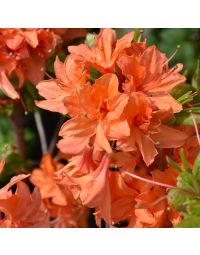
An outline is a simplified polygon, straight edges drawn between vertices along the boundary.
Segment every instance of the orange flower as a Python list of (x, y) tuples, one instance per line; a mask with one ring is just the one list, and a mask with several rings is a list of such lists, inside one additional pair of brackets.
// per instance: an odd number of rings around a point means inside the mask
[(53, 178), (54, 176), (54, 172), (58, 170), (63, 165), (56, 164), (53, 160), (50, 154), (46, 154), (42, 159), (39, 169), (34, 169), (31, 175), (30, 179), (31, 181), (35, 186), (39, 188), (42, 198), (43, 199), (47, 198), (51, 198), (53, 203), (57, 205), (61, 205), (63, 206), (67, 205), (67, 198), (64, 191), (56, 182)]
[(66, 185), (72, 192), (75, 199), (80, 199), (83, 205), (93, 208), (95, 207), (100, 210), (103, 218), (108, 222), (110, 222), (110, 194), (108, 182), (108, 171), (110, 163), (110, 156), (106, 154), (102, 155), (99, 163), (95, 162), (92, 158), (93, 149), (87, 147), (82, 156), (78, 156), (72, 159), (70, 163), (56, 174), (59, 179), (61, 185)]
[[(111, 148), (106, 137), (104, 133), (104, 119), (108, 111), (106, 103), (108, 99), (113, 97), (118, 96), (118, 82), (117, 77), (113, 74), (105, 74), (100, 78), (92, 85), (89, 83), (79, 89), (78, 93), (78, 97), (82, 111), (82, 115), (80, 115), (66, 122), (61, 128), (59, 135), (65, 138), (58, 143), (58, 147), (62, 152), (76, 154), (80, 153), (84, 149), (86, 145), (90, 143), (90, 139), (96, 134), (94, 143), (96, 147), (100, 150), (104, 150), (111, 154)], [(122, 122), (120, 120), (115, 122), (115, 126), (116, 124), (120, 125)]]
[(64, 64), (56, 58), (54, 66), (56, 77), (54, 81), (53, 79), (49, 80), (40, 82), (37, 86), (40, 95), (44, 97), (47, 100), (37, 101), (36, 104), (37, 106), (44, 109), (52, 111), (59, 112), (62, 114), (69, 114), (73, 116), (80, 112), (78, 99), (77, 96), (77, 87), (84, 85), (88, 76), (88, 73), (84, 71), (85, 64), (82, 58), (78, 56), (74, 55), (69, 55), (66, 60)]
[[(41, 198), (38, 189), (34, 189), (33, 193), (31, 195), (27, 185), (23, 182), (21, 180), (27, 177), (27, 175), (19, 175), (12, 178), (10, 182), (4, 187), (0, 191), (0, 212), (2, 212), (4, 216), (0, 218), (0, 227), (48, 227), (48, 216), (45, 212), (45, 210), (41, 208)], [(14, 194), (9, 189), (17, 182), (17, 188)]]
[(118, 41), (116, 38), (116, 33), (114, 30), (110, 29), (101, 29), (101, 30), (98, 36), (96, 36), (96, 41), (94, 47), (90, 48), (87, 45), (83, 44), (76, 46), (69, 46), (68, 49), (70, 53), (82, 56), (90, 65), (94, 67), (98, 70), (103, 73), (109, 72), (113, 72), (114, 68), (115, 62), (118, 57), (124, 50), (125, 49), (131, 46), (131, 42), (133, 39), (134, 34), (135, 33), (131, 32), (120, 39)]
[(45, 60), (53, 54), (56, 47), (59, 41), (59, 37), (52, 32), (47, 29), (13, 29), (1, 29), (0, 32), (0, 89), (9, 97), (13, 99), (19, 98), (18, 94), (9, 80), (11, 77), (16, 76), (19, 80), (18, 85), (19, 89), (23, 84), (25, 79), (36, 85), (39, 81), (43, 79), (45, 70)]
[[(140, 151), (145, 162), (147, 166), (153, 162), (155, 157), (157, 153), (156, 147), (165, 148), (173, 148), (179, 147), (184, 144), (187, 137), (185, 133), (175, 129), (162, 125), (161, 121), (165, 119), (160, 119), (159, 114), (158, 116), (157, 111), (153, 111), (149, 100), (141, 93), (135, 92), (131, 94), (121, 97), (121, 110), (120, 115), (116, 115), (116, 112), (119, 112), (117, 105), (113, 104), (112, 107), (114, 110), (107, 115), (107, 121), (115, 121), (119, 119), (119, 117), (126, 120), (128, 124), (127, 128), (127, 132), (125, 132), (125, 125), (123, 128), (123, 132), (126, 133), (130, 132), (130, 134), (122, 138), (118, 135), (117, 131), (117, 127), (110, 125), (110, 134), (117, 134), (116, 136), (112, 135), (112, 139), (117, 141), (117, 149), (121, 150), (126, 152), (131, 151), (135, 152)], [(171, 139), (168, 140), (166, 134), (170, 135)], [(122, 104), (124, 97), (126, 104)], [(112, 99), (109, 101), (113, 101)]]
[(130, 217), (134, 212), (134, 208), (136, 203), (135, 198), (137, 194), (137, 191), (128, 186), (127, 184), (120, 173), (115, 171), (110, 173), (109, 178), (111, 194), (112, 205), (111, 208), (112, 225), (130, 218)]
[[(50, 218), (49, 225), (50, 223), (50, 227), (80, 227), (87, 226), (88, 210), (79, 203), (75, 201), (70, 190), (66, 186), (60, 185), (58, 181), (54, 178), (56, 173), (64, 166), (58, 161), (53, 160), (50, 154), (47, 154), (43, 156), (39, 169), (34, 169), (30, 178), (31, 182), (37, 187), (39, 188), (41, 195), (44, 208), (47, 210)], [(83, 218), (81, 221), (81, 216)]]

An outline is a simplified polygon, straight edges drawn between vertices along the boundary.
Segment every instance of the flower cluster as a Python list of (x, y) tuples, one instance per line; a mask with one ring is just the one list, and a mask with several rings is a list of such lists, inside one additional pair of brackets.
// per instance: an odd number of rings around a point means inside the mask
[[(46, 63), (47, 59), (53, 55), (55, 51), (56, 47), (64, 43), (68, 43), (74, 39), (84, 36), (87, 32), (83, 29), (23, 29), (10, 28), (6, 29), (0, 29), (0, 89), (4, 94), (13, 99), (18, 99), (20, 95), (18, 90), (23, 86), (25, 79), (35, 85), (44, 78)], [(18, 88), (16, 90), (10, 80), (17, 79), (14, 85)]]
[[(88, 210), (74, 200), (70, 191), (64, 187), (61, 186), (54, 181), (53, 176), (54, 171), (58, 170), (62, 165), (51, 158), (50, 154), (48, 154), (43, 157), (40, 168), (34, 169), (30, 178), (31, 182), (35, 185), (34, 191), (30, 193), (28, 185), (23, 180), (30, 176), (23, 174), (13, 177), (7, 185), (0, 189), (0, 228), (27, 228), (68, 227), (86, 227), (88, 219)], [(1, 171), (2, 171), (5, 163), (3, 159), (1, 162)], [(14, 193), (13, 191), (13, 187), (16, 183), (17, 187)]]
[[(92, 47), (83, 44), (68, 47), (69, 54), (63, 64), (57, 57), (54, 64), (56, 78), (42, 81), (36, 86), (40, 95), (45, 99), (36, 102), (37, 107), (69, 116), (70, 120), (64, 123), (60, 130), (59, 134), (62, 138), (57, 145), (60, 151), (64, 153), (68, 159), (67, 165), (55, 172), (54, 177), (57, 183), (72, 192), (74, 199), (86, 207), (95, 208), (96, 223), (100, 226), (102, 218), (110, 226), (147, 227), (165, 227), (176, 224), (180, 221), (181, 217), (169, 207), (166, 198), (166, 187), (175, 185), (178, 173), (174, 169), (165, 167), (158, 167), (160, 161), (158, 152), (163, 151), (166, 155), (171, 148), (178, 148), (184, 145), (188, 137), (187, 132), (178, 128), (168, 126), (167, 122), (177, 113), (182, 112), (182, 105), (172, 97), (170, 93), (173, 88), (186, 80), (180, 73), (183, 64), (178, 64), (173, 67), (169, 67), (169, 59), (154, 46), (147, 47), (146, 41), (133, 41), (134, 33), (132, 32), (117, 40), (115, 31), (111, 29), (102, 29), (99, 34), (95, 36), (95, 41)], [(51, 195), (54, 202), (62, 198), (62, 195), (57, 198), (58, 190), (57, 187)], [(41, 190), (46, 190), (46, 184), (42, 184)], [(164, 187), (156, 184), (165, 183)]]

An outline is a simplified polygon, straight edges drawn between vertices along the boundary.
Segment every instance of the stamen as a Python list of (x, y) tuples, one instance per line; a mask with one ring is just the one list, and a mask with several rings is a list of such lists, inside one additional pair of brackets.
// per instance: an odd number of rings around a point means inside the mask
[(167, 72), (166, 76), (161, 79), (162, 80), (166, 79), (166, 78), (174, 72), (178, 67), (178, 65), (175, 65), (174, 67), (170, 69), (168, 73)]
[(177, 45), (176, 49), (173, 54), (169, 57), (170, 58), (166, 60), (163, 65), (165, 65), (169, 63), (174, 57), (178, 52), (180, 48), (180, 45)]
[(141, 177), (141, 176), (136, 175), (132, 173), (126, 172), (126, 171), (122, 173), (124, 173), (132, 177), (145, 182), (155, 185), (161, 186), (167, 188), (173, 189), (177, 189), (177, 188), (176, 186), (168, 185), (170, 184), (161, 183), (156, 181)]
[(199, 199), (200, 199), (200, 197), (195, 193), (197, 192), (192, 192), (194, 191), (190, 190), (183, 188), (171, 185), (168, 184), (155, 181), (145, 178), (142, 177), (128, 172), (126, 172), (128, 171), (122, 172), (136, 179), (146, 182), (151, 184), (160, 186), (170, 189), (174, 189), (181, 190), (189, 194), (194, 196)]

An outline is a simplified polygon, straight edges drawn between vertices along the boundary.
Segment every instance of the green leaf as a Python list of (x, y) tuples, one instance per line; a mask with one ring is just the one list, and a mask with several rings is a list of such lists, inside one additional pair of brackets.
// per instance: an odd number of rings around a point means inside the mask
[(196, 191), (194, 187), (193, 181), (194, 177), (193, 177), (192, 173), (186, 172), (182, 172), (177, 178), (177, 183), (178, 187), (184, 188), (185, 189), (190, 190), (194, 192)]
[(168, 196), (167, 194), (169, 204), (177, 211), (187, 213), (187, 208), (185, 204), (188, 198), (188, 194), (185, 191), (176, 189), (172, 189), (168, 191)]
[(181, 148), (180, 153), (181, 160), (186, 171), (191, 172), (191, 169), (186, 158), (185, 153), (183, 148)]
[(196, 177), (200, 182), (200, 154), (197, 155), (199, 156), (197, 156), (193, 165), (193, 173), (194, 177)]
[(182, 171), (182, 170), (178, 164), (177, 163), (167, 156), (166, 155), (166, 160), (169, 166), (170, 166), (174, 169), (176, 169), (180, 174)]
[(193, 76), (192, 81), (192, 87), (195, 88), (199, 93), (200, 91), (200, 59), (198, 59), (197, 64), (196, 70)]
[(189, 216), (187, 217), (176, 226), (176, 228), (200, 228), (200, 216)]
[(191, 198), (192, 199), (188, 199), (187, 202), (187, 211), (188, 211), (187, 215), (190, 216), (188, 215), (195, 216), (200, 216), (200, 201), (199, 199)]

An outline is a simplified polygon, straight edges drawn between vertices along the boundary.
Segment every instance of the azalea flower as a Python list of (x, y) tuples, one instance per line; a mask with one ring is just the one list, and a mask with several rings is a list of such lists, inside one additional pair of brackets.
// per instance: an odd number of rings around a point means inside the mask
[[(56, 76), (56, 79), (53, 79), (42, 81), (36, 86), (38, 90), (40, 95), (44, 97), (47, 100), (36, 101), (36, 105), (41, 108), (51, 111), (58, 112), (62, 114), (70, 114), (70, 116), (73, 116), (80, 112), (78, 98), (77, 99), (76, 87), (83, 86), (86, 82), (88, 75), (88, 73), (84, 71), (85, 65), (83, 60), (80, 56), (69, 55), (66, 59), (65, 63), (62, 63), (57, 57), (54, 63), (54, 68)], [(70, 107), (68, 104), (69, 101)]]
[(67, 198), (64, 191), (56, 182), (53, 178), (54, 176), (54, 172), (58, 170), (62, 165), (60, 166), (54, 162), (50, 154), (46, 154), (42, 159), (40, 166), (40, 168), (36, 169), (34, 169), (31, 175), (30, 179), (33, 184), (37, 187), (39, 188), (42, 198), (43, 199), (47, 198), (51, 198), (52, 202), (53, 203), (57, 205), (63, 205), (63, 206), (67, 205)]
[[(48, 216), (41, 204), (41, 198), (39, 190), (36, 187), (31, 194), (28, 187), (22, 180), (28, 177), (28, 175), (19, 175), (12, 178), (7, 185), (0, 189), (0, 212), (2, 213), (0, 219), (0, 227), (28, 228), (29, 227), (48, 227)], [(10, 189), (14, 184), (18, 185), (14, 194)]]
[(44, 208), (48, 211), (49, 216), (51, 220), (49, 221), (50, 227), (83, 227), (87, 226), (88, 211), (82, 204), (75, 201), (70, 190), (66, 186), (60, 185), (58, 181), (56, 181), (55, 175), (63, 166), (63, 164), (59, 163), (59, 159), (58, 161), (53, 160), (51, 154), (47, 154), (43, 156), (39, 169), (34, 169), (31, 175), (30, 180), (40, 191)]
[(9, 97), (13, 99), (18, 99), (19, 95), (18, 93), (10, 81), (11, 78), (16, 77), (18, 78), (18, 85), (19, 89), (23, 84), (25, 79), (29, 81), (35, 85), (44, 78), (45, 68), (45, 60), (53, 54), (56, 47), (61, 40), (60, 37), (47, 29), (13, 29), (1, 29), (0, 32), (0, 89)]
[(134, 33), (132, 32), (129, 33), (117, 41), (116, 37), (116, 33), (114, 30), (110, 29), (101, 29), (100, 33), (96, 36), (95, 45), (91, 48), (90, 49), (87, 45), (83, 44), (76, 46), (69, 46), (68, 49), (70, 53), (82, 56), (89, 64), (90, 65), (94, 67), (98, 70), (103, 73), (107, 73), (115, 71), (114, 70), (115, 63), (117, 59), (121, 52), (122, 52), (127, 48), (131, 46), (131, 43), (133, 39)]
[[(72, 193), (75, 199), (79, 199), (83, 205), (92, 208), (97, 207), (101, 212), (104, 218), (108, 222), (110, 222), (110, 208), (109, 210), (110, 202), (110, 192), (108, 186), (108, 172), (110, 164), (110, 156), (106, 154), (100, 156), (100, 161), (98, 162), (92, 159), (92, 154), (95, 153), (91, 147), (87, 147), (82, 156), (77, 156), (71, 159), (68, 165), (56, 173), (60, 185), (65, 185)], [(96, 156), (93, 157), (96, 158)]]

